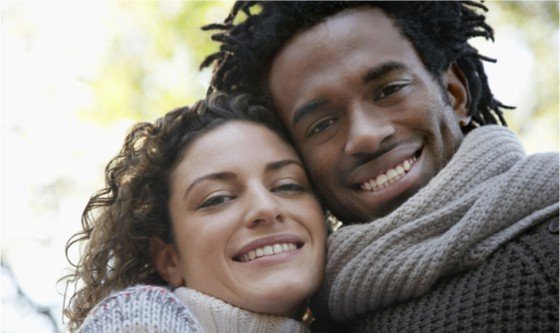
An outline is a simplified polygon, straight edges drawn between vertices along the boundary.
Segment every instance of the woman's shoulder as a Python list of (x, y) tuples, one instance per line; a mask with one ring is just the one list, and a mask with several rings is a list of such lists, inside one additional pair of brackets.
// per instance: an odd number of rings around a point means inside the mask
[(175, 296), (170, 288), (165, 286), (143, 285), (138, 285), (112, 294), (95, 306), (88, 315), (79, 332), (156, 332), (203, 332), (192, 312)]

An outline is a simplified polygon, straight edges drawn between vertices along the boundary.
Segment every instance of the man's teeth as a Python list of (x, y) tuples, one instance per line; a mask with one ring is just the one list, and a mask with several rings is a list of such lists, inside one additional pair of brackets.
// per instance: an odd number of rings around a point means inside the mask
[(367, 181), (360, 185), (362, 190), (373, 191), (377, 191), (387, 187), (405, 176), (407, 172), (411, 169), (416, 160), (416, 157), (413, 157), (402, 162), (394, 167), (379, 175)]
[(264, 256), (268, 256), (278, 254), (284, 252), (295, 250), (297, 249), (296, 243), (283, 243), (281, 244), (268, 245), (261, 248), (258, 248), (240, 256), (239, 258), (241, 262), (247, 262)]

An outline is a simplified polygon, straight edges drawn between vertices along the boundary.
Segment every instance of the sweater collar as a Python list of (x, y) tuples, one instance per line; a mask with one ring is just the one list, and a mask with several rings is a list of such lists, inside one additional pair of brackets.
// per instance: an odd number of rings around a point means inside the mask
[(290, 318), (251, 312), (232, 305), (216, 298), (186, 287), (181, 287), (174, 290), (174, 294), (194, 313), (197, 319), (206, 332), (241, 332), (245, 333), (258, 332), (270, 332), (303, 333), (310, 331), (302, 322)]

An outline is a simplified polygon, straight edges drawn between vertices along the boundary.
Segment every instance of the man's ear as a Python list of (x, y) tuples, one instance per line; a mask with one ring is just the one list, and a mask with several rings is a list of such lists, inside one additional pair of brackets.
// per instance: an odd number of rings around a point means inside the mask
[(469, 114), (469, 108), (471, 100), (470, 93), (465, 75), (456, 63), (453, 63), (444, 75), (443, 83), (448, 95), (450, 103), (455, 113), (455, 115), (461, 127), (465, 127), (471, 123), (471, 117)]
[(149, 246), (151, 261), (153, 266), (160, 276), (163, 279), (172, 286), (176, 287), (183, 286), (185, 283), (184, 279), (182, 275), (180, 258), (177, 250), (173, 243), (166, 243), (158, 237), (153, 236), (149, 238)]

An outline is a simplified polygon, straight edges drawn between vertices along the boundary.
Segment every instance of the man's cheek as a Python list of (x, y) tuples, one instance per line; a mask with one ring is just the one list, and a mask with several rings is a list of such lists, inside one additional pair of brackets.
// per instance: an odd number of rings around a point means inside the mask
[(328, 170), (334, 166), (329, 161), (321, 157), (321, 155), (315, 154), (309, 154), (304, 160), (306, 164), (311, 177), (314, 181), (325, 182), (329, 182), (328, 175)]

